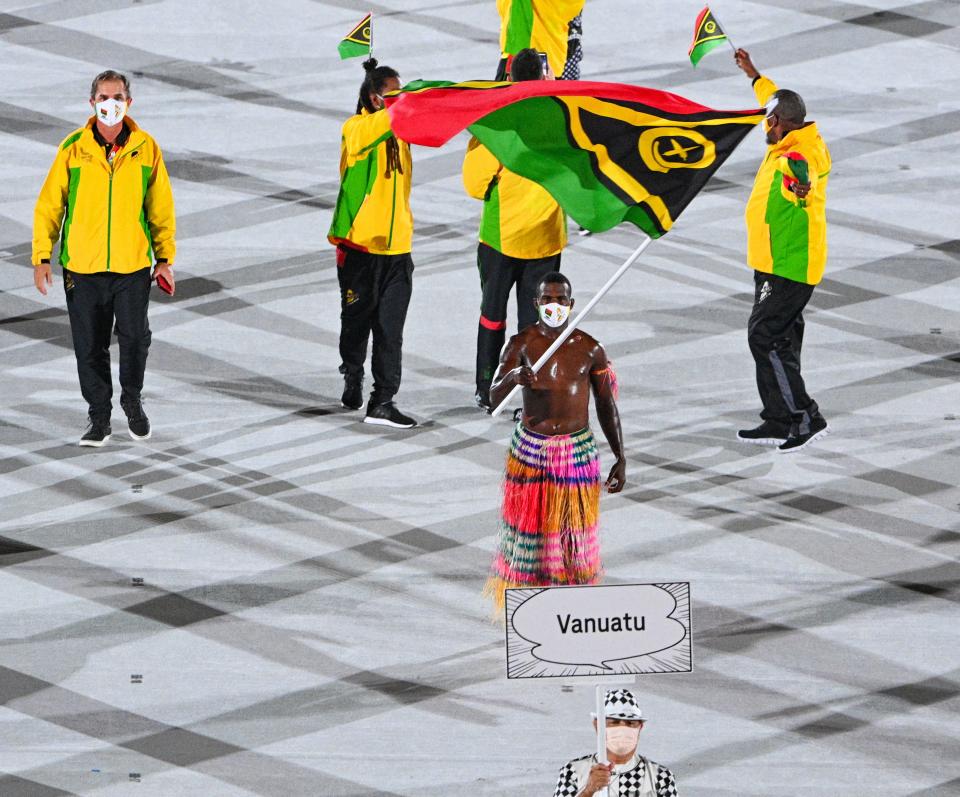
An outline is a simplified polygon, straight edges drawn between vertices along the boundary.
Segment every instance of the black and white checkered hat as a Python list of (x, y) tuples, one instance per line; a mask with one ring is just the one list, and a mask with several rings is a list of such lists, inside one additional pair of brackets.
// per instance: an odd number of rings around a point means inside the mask
[[(638, 705), (634, 696), (628, 689), (613, 689), (606, 692), (604, 708), (605, 717), (611, 719), (634, 720), (645, 720), (642, 711)], [(596, 714), (591, 711), (591, 717), (596, 718)]]

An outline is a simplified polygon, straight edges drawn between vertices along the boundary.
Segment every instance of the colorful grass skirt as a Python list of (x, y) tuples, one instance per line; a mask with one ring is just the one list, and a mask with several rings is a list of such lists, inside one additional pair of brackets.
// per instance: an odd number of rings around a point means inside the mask
[(483, 594), (492, 596), (498, 610), (503, 606), (505, 589), (515, 587), (546, 586), (596, 583), (602, 574), (598, 530), (600, 475), (597, 445), (589, 428), (567, 435), (548, 436), (531, 432), (518, 423), (507, 458), (498, 550)]

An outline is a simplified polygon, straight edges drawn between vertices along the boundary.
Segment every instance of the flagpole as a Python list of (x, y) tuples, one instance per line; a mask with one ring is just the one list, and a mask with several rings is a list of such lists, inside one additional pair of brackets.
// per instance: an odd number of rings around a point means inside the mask
[(735, 55), (737, 53), (737, 49), (733, 43), (732, 40), (727, 32), (727, 28), (722, 25), (718, 17), (715, 12), (711, 9), (710, 13), (713, 15), (714, 20), (723, 32), (726, 39), (730, 45)]
[(369, 25), (370, 29), (370, 36), (369, 53), (368, 58), (371, 59), (374, 57), (373, 44), (373, 30), (372, 21), (373, 11), (369, 12), (370, 21)]
[[(556, 339), (532, 367), (532, 371), (536, 374), (579, 325), (585, 317), (639, 257), (652, 241), (651, 237), (645, 235), (645, 239), (570, 323), (560, 336)], [(494, 417), (501, 413), (506, 406), (522, 386), (517, 383), (506, 397), (490, 414)]]

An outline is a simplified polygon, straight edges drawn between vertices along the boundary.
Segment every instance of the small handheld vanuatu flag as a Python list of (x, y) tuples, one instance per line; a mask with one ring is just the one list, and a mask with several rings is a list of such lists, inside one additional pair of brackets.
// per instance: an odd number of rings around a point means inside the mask
[(694, 66), (709, 52), (725, 42), (727, 38), (708, 5), (699, 14), (695, 23), (693, 40), (688, 53), (690, 59)]
[(345, 59), (370, 54), (372, 44), (372, 13), (370, 13), (339, 43), (338, 49), (341, 59)]

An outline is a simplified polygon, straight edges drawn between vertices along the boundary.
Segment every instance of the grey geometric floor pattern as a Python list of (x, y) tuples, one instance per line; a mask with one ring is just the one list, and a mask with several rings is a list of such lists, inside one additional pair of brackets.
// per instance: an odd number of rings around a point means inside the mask
[[(336, 59), (336, 42), (372, 7), (377, 55), (408, 79), (492, 77), (497, 57), (494, 1), (4, 0), (0, 17), (0, 55), (6, 87), (0, 102), (0, 365), (3, 369), (0, 437), (0, 796), (548, 795), (563, 761), (591, 750), (591, 687), (506, 680), (502, 633), (479, 595), (493, 546), (502, 463), (511, 425), (473, 410), (471, 380), (479, 291), (474, 261), (479, 206), (460, 187), (461, 137), (441, 150), (415, 149), (415, 288), (407, 326), (401, 406), (424, 422), (413, 432), (381, 431), (338, 408), (338, 300), (333, 252), (324, 239), (337, 182), (339, 126), (356, 102), (361, 63)], [(729, 32), (780, 85), (800, 90), (832, 151), (829, 266), (808, 312), (803, 371), (834, 432), (823, 443), (791, 458), (737, 444), (733, 434), (759, 410), (744, 333), (752, 292), (741, 213), (764, 146), (754, 131), (666, 238), (656, 241), (586, 326), (605, 343), (619, 369), (630, 484), (601, 503), (607, 583), (689, 581), (693, 585), (694, 673), (642, 676), (637, 688), (649, 720), (640, 749), (673, 769), (684, 796), (783, 795), (944, 797), (960, 793), (960, 633), (957, 626), (960, 477), (960, 8), (955, 0), (727, 1), (715, 6)], [(57, 142), (86, 117), (85, 93), (92, 75), (109, 66), (128, 71), (134, 80), (132, 114), (163, 146), (174, 182), (179, 227), (178, 296), (155, 298), (146, 395), (155, 438), (136, 445), (119, 434), (99, 452), (75, 446), (84, 423), (60, 282), (46, 299), (34, 292), (29, 261), (32, 207)], [(685, 55), (700, 0), (587, 0), (583, 76), (665, 88), (720, 108), (753, 108), (753, 92), (722, 49), (692, 69)], [(639, 242), (635, 230), (571, 240), (563, 263), (584, 302)]]

